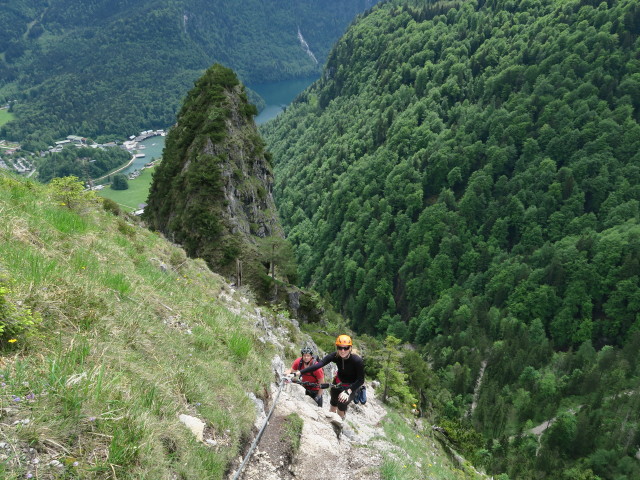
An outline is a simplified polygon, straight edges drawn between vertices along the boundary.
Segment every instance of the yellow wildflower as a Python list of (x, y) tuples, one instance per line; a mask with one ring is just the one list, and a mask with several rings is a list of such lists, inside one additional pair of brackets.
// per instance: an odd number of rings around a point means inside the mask
[(10, 343), (14, 343), (17, 342), (17, 339), (13, 338), (15, 339), (11, 339), (7, 341)]

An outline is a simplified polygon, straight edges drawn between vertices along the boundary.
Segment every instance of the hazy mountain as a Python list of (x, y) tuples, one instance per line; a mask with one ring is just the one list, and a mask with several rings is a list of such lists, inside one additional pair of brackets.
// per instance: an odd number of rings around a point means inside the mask
[(173, 123), (179, 103), (195, 80), (214, 62), (220, 62), (236, 71), (244, 83), (259, 83), (317, 74), (329, 49), (356, 15), (372, 5), (374, 0), (281, 1), (271, 0), (249, 0), (244, 2), (189, 0), (93, 0), (12, 1), (0, 11), (0, 99), (15, 102), (12, 108), (18, 119), (0, 131), (1, 136), (23, 141), (28, 138), (27, 146), (40, 146), (63, 135), (76, 134), (92, 137), (112, 134), (122, 137), (143, 129), (166, 127)]

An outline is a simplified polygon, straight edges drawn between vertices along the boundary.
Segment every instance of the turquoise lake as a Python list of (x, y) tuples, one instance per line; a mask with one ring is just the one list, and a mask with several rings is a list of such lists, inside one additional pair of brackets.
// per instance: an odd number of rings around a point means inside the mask
[(145, 147), (136, 151), (137, 153), (146, 155), (143, 157), (137, 158), (130, 166), (121, 172), (125, 174), (141, 169), (145, 164), (150, 162), (155, 159), (159, 159), (162, 155), (162, 151), (164, 147), (165, 137), (161, 135), (150, 137), (139, 143), (139, 146)]
[(249, 85), (248, 87), (258, 93), (266, 101), (266, 108), (255, 117), (255, 121), (257, 125), (261, 124), (276, 117), (288, 105), (294, 100), (294, 98), (320, 77), (312, 77), (310, 78), (298, 79), (255, 85)]

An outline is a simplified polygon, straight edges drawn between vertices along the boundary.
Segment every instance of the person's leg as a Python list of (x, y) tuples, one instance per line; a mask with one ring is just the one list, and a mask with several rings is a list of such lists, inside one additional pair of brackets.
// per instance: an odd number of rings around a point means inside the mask
[(305, 394), (313, 398), (316, 403), (317, 403), (318, 407), (322, 407), (323, 403), (322, 392), (322, 390), (315, 390), (305, 389)]
[(339, 402), (337, 406), (338, 412), (337, 412), (343, 420), (345, 416), (348, 406), (355, 397), (355, 392), (352, 392), (349, 397), (349, 399), (345, 402)]
[(335, 414), (338, 410), (338, 397), (341, 391), (337, 388), (332, 387), (330, 390), (330, 407), (329, 411)]

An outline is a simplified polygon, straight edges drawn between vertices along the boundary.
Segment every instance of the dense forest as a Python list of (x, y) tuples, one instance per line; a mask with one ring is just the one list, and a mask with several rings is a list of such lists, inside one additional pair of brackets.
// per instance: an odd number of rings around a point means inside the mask
[[(275, 161), (275, 196), (288, 238), (295, 246), (301, 282), (329, 296), (361, 334), (390, 335), (414, 344), (435, 371), (441, 390), (420, 396), (420, 407), (471, 432), (464, 448), (475, 464), (505, 478), (622, 479), (640, 478), (640, 358), (640, 94), (640, 4), (631, 0), (524, 0), (479, 0), (452, 2), (391, 1), (378, 5), (352, 25), (330, 54), (322, 76), (285, 113), (261, 128)], [(424, 391), (427, 376), (409, 376), (415, 391)]]
[[(18, 0), (0, 8), (0, 103), (9, 101), (17, 119), (0, 129), (0, 137), (21, 141), (26, 149), (36, 150), (70, 134), (88, 136), (100, 141), (123, 137), (145, 129), (165, 128), (173, 124), (180, 102), (195, 80), (214, 62), (220, 62), (234, 69), (245, 83), (255, 84), (317, 74), (330, 48), (354, 17), (374, 4), (375, 0), (340, 1), (332, 0), (320, 3), (309, 0), (294, 1), (250, 0), (243, 2), (191, 0), (90, 0)], [(298, 36), (300, 32), (315, 58), (305, 51)]]

